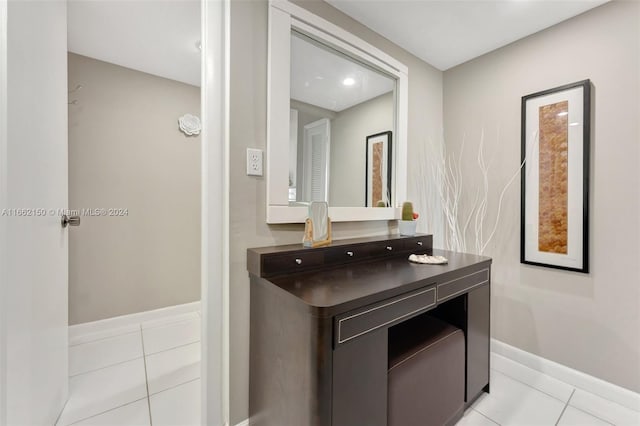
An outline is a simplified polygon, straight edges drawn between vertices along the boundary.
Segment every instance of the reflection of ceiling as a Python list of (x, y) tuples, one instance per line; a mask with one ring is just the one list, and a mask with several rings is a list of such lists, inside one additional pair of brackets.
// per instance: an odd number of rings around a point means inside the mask
[(68, 51), (148, 73), (198, 86), (200, 85), (200, 51), (197, 44), (200, 40), (200, 0), (167, 0), (163, 1), (117, 0), (68, 0)]
[[(291, 43), (291, 98), (303, 102), (337, 112), (394, 90), (395, 80), (374, 71), (325, 48), (320, 47), (300, 37), (294, 36)], [(344, 82), (348, 77), (354, 80), (352, 86), (344, 86)]]
[(417, 1), (413, 0), (325, 0), (330, 4), (437, 68), (444, 70), (472, 59), (584, 12), (609, 0), (577, 0), (571, 1), (549, 0), (510, 0), (464, 0), (460, 1), (446, 0)]

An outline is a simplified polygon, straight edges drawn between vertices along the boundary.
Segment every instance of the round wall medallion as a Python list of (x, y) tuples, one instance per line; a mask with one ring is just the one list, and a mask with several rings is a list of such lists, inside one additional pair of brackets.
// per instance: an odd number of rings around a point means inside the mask
[(179, 127), (182, 132), (189, 136), (196, 135), (200, 134), (201, 128), (201, 123), (200, 119), (196, 116), (190, 114), (186, 114), (179, 118)]

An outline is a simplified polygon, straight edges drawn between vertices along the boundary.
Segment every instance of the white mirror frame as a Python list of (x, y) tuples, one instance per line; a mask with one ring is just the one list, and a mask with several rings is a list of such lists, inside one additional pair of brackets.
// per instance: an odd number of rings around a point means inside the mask
[(333, 222), (384, 220), (400, 219), (401, 214), (401, 203), (406, 200), (407, 180), (407, 125), (408, 103), (408, 70), (406, 66), (377, 48), (339, 27), (286, 0), (271, 0), (269, 10), (268, 75), (267, 150), (266, 180), (267, 188), (267, 223), (304, 223), (309, 208), (303, 206), (289, 206), (288, 195), (290, 104), (290, 38), (292, 29), (304, 33), (349, 55), (373, 66), (396, 78), (396, 126), (394, 130), (392, 181), (392, 195), (394, 206), (389, 208), (357, 207), (329, 207), (329, 216)]

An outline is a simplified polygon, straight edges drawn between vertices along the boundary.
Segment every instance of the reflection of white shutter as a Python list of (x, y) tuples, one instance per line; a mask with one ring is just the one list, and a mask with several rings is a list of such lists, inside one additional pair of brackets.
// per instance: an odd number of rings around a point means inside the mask
[(311, 174), (311, 201), (325, 201), (325, 170), (326, 172), (324, 154), (326, 151), (324, 138), (322, 134), (312, 135), (311, 145), (312, 143)]
[[(289, 158), (289, 187), (296, 187), (297, 183), (297, 160), (298, 138), (298, 111), (294, 109), (290, 109), (290, 125)], [(296, 201), (295, 200), (288, 200), (290, 201)]]
[(330, 138), (330, 121), (327, 119), (322, 119), (304, 126), (303, 169), (302, 184), (303, 192), (301, 201), (328, 201), (328, 191), (329, 185), (328, 180), (329, 160)]

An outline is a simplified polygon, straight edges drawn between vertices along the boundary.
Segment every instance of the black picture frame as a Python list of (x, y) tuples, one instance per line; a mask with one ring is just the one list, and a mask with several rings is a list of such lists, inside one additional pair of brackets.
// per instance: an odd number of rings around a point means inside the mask
[[(520, 263), (583, 273), (589, 273), (589, 206), (591, 127), (591, 81), (588, 79), (523, 96), (521, 106), (521, 161), (524, 165), (521, 171), (521, 218)], [(566, 102), (566, 111), (555, 113), (554, 107), (563, 108)], [(560, 233), (549, 232), (549, 228), (560, 229)], [(561, 132), (566, 121), (566, 136)], [(564, 201), (566, 197), (566, 206), (556, 200)], [(557, 175), (567, 177), (560, 180)]]
[(392, 131), (386, 131), (367, 136), (366, 139), (365, 166), (365, 207), (375, 207), (378, 200), (374, 200), (372, 196), (372, 188), (373, 176), (372, 163), (370, 159), (372, 152), (371, 148), (374, 143), (381, 143), (386, 144), (386, 149), (383, 151), (386, 156), (383, 161), (386, 161), (386, 167), (383, 168), (386, 172), (386, 186), (387, 194), (386, 207), (390, 207), (392, 200)]

